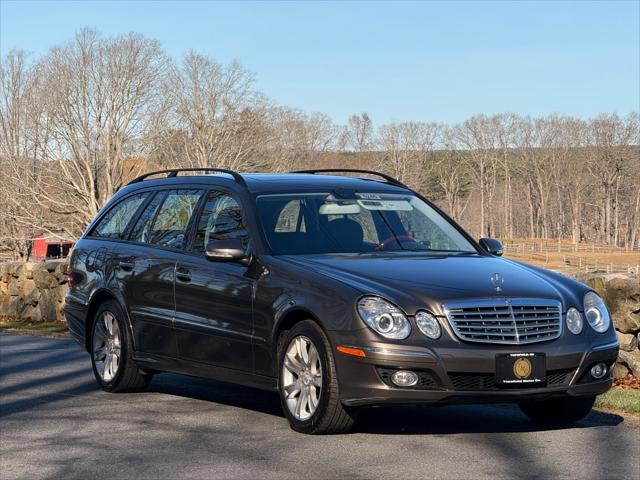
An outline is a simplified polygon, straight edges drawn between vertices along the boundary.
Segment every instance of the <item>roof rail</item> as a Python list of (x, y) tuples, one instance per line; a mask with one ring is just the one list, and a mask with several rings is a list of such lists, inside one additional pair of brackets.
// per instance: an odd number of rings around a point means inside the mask
[(388, 183), (405, 188), (410, 188), (398, 180), (388, 175), (378, 172), (368, 170), (360, 169), (350, 169), (332, 168), (330, 169), (316, 169), (293, 171), (289, 173), (304, 173), (308, 174), (325, 173), (339, 173), (343, 172), (348, 173), (360, 173), (374, 175), (378, 176), (384, 179)]
[(204, 168), (182, 168), (162, 170), (150, 172), (144, 174), (137, 177), (128, 183), (129, 185), (141, 182), (153, 175), (166, 174), (166, 178), (170, 178), (177, 177), (180, 172), (206, 172), (223, 173), (232, 176), (234, 180), (245, 188), (247, 188), (247, 185), (243, 177), (238, 173), (232, 170), (220, 168), (212, 168), (206, 167)]

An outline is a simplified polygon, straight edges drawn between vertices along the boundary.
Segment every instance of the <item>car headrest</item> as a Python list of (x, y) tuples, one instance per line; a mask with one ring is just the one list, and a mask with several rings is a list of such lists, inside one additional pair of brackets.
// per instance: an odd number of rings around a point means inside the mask
[(341, 218), (330, 221), (328, 224), (330, 232), (334, 239), (338, 242), (341, 247), (346, 248), (354, 247), (358, 248), (362, 246), (364, 238), (364, 233), (360, 224), (354, 220), (346, 218)]

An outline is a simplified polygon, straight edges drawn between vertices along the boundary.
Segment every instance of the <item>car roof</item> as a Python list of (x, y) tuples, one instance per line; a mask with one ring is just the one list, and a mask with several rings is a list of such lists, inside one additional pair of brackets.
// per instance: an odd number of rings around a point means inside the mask
[(274, 193), (281, 193), (301, 191), (328, 191), (338, 189), (373, 190), (378, 192), (387, 191), (391, 192), (406, 191), (406, 189), (378, 179), (340, 175), (293, 173), (284, 173), (282, 174), (246, 174), (242, 175), (251, 191), (259, 194)]
[[(292, 173), (275, 174), (271, 173), (246, 173), (241, 175), (249, 192), (256, 195), (307, 192), (326, 192), (338, 189), (345, 189), (377, 192), (406, 193), (408, 189), (377, 179), (339, 175)], [(215, 186), (236, 187), (243, 188), (231, 175), (223, 174), (203, 174), (201, 175), (178, 176), (174, 177), (150, 179), (129, 185), (124, 190), (128, 192), (145, 187), (165, 187), (170, 185), (201, 184)]]

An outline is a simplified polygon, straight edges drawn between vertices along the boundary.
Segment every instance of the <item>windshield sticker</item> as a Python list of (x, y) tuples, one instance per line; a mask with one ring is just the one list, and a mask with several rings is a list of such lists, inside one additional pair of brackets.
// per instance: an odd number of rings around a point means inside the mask
[(358, 200), (357, 203), (364, 208), (368, 210), (391, 211), (412, 211), (413, 209), (412, 205), (408, 201), (404, 200)]
[(380, 200), (381, 198), (378, 194), (372, 193), (366, 193), (356, 192), (355, 195), (359, 197), (359, 198), (371, 200)]

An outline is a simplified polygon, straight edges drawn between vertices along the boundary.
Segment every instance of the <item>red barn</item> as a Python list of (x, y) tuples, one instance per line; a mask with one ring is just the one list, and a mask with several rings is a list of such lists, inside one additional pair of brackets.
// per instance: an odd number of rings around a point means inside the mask
[(32, 258), (38, 260), (50, 258), (63, 258), (68, 256), (75, 242), (61, 234), (42, 234), (35, 237), (33, 241)]

